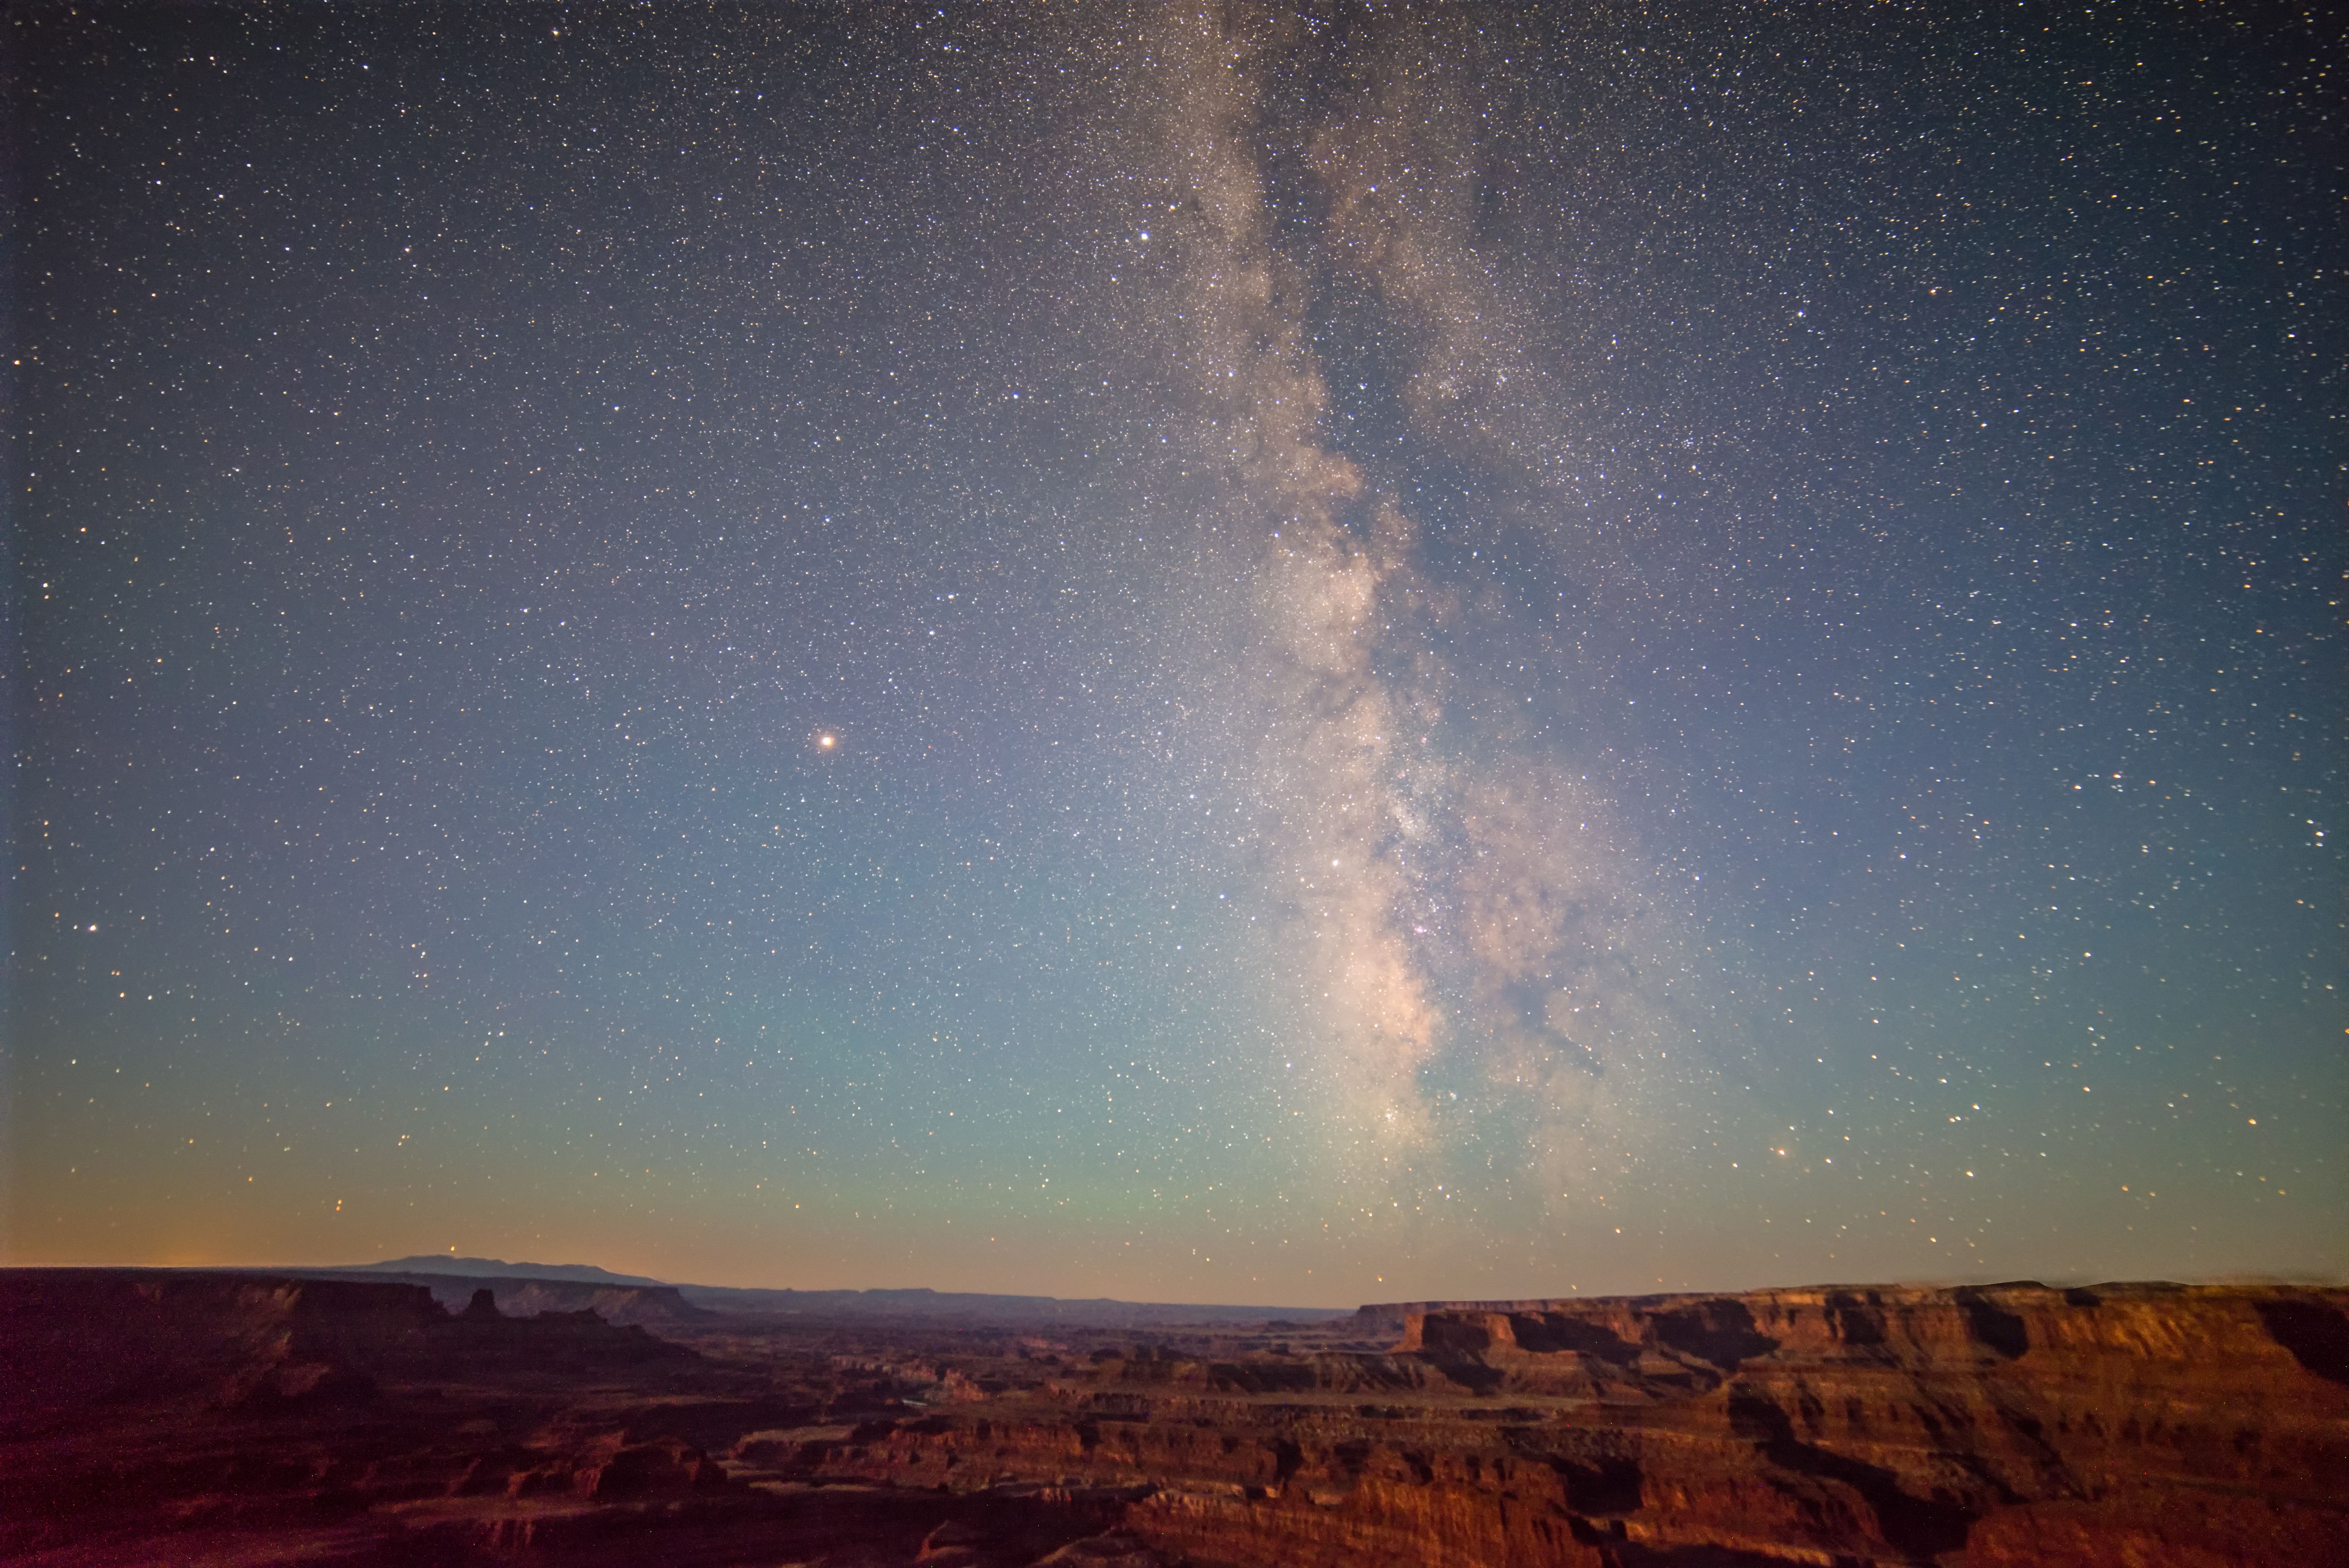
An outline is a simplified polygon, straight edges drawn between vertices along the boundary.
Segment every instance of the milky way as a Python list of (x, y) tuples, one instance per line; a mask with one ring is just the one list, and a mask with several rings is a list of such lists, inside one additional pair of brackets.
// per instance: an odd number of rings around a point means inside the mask
[(24, 13), (15, 334), (19, 402), (8, 1257), (18, 1262), (342, 1262), (451, 1248), (719, 1283), (968, 1288), (1292, 1304), (1842, 1280), (2337, 1273), (2344, 1262), (2337, 893), (2340, 330), (2319, 36), (2284, 26), (2030, 5), (1999, 16), (1327, 6)]

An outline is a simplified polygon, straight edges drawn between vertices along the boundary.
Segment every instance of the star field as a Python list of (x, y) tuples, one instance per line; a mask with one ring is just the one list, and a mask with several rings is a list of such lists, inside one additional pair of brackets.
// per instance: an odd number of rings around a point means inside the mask
[(2339, 44), (2313, 13), (2026, 4), (2003, 12), (1355, 6), (452, 7), (393, 11), (20, 8), (12, 371), (17, 398), (6, 1254), (12, 1263), (342, 1263), (423, 1252), (569, 1260), (715, 1284), (892, 1285), (1298, 1305), (1855, 1280), (2337, 1275), (2344, 1265), (2340, 890), (2341, 306), (2330, 99)]

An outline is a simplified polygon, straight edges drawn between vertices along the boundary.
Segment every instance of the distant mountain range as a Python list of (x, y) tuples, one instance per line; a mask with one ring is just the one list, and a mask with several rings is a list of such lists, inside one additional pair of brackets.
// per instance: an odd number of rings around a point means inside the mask
[(748, 1315), (897, 1320), (955, 1321), (968, 1324), (1085, 1326), (1112, 1327), (1258, 1323), (1272, 1320), (1315, 1322), (1351, 1315), (1349, 1311), (1320, 1308), (1124, 1302), (1107, 1298), (1066, 1298), (943, 1292), (924, 1288), (814, 1291), (682, 1285), (678, 1291), (691, 1305), (719, 1312)]
[(541, 1289), (527, 1298), (544, 1306), (573, 1310), (592, 1305), (613, 1321), (648, 1321), (709, 1314), (872, 1320), (956, 1321), (968, 1324), (1089, 1326), (1107, 1327), (1251, 1323), (1270, 1320), (1317, 1322), (1350, 1315), (1346, 1309), (1148, 1303), (947, 1292), (920, 1288), (809, 1291), (678, 1284), (577, 1264), (553, 1264), (424, 1253), (379, 1263), (285, 1271), (305, 1276), (345, 1274), (426, 1279), (437, 1295), (460, 1302), (477, 1285), (494, 1289), (500, 1301), (514, 1301), (517, 1282), (536, 1282), (638, 1293), (631, 1299), (574, 1291), (578, 1299)]
[(305, 1272), (429, 1274), (476, 1278), (523, 1278), (616, 1285), (653, 1286), (669, 1283), (652, 1278), (617, 1274), (592, 1265), (567, 1264), (509, 1263), (500, 1260), (444, 1254), (419, 1254), (379, 1263), (333, 1266), (328, 1269)]

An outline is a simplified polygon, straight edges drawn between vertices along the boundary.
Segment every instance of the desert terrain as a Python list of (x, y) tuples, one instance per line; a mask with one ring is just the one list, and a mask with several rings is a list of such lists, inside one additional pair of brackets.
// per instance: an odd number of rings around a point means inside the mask
[(1025, 1568), (1025, 1564), (1405, 1565), (2313, 1564), (2349, 1557), (2349, 1290), (2284, 1286), (1825, 1287), (1720, 1295), (1370, 1305), (1349, 1315), (1261, 1319), (1237, 1309), (1148, 1309), (905, 1293), (719, 1293), (604, 1279), (24, 1269), (0, 1273), (0, 1558), (28, 1564), (573, 1563)]

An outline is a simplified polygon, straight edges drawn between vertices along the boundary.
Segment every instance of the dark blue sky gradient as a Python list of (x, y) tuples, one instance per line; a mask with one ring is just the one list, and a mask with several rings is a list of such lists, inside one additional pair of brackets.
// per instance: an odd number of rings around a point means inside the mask
[(2339, 1274), (2344, 1267), (2339, 799), (2344, 474), (2336, 34), (2288, 8), (2021, 6), (1983, 15), (1694, 7), (1364, 9), (748, 8), (19, 9), (13, 373), (18, 394), (6, 1229), (13, 1263), (336, 1263), (450, 1249), (738, 1284), (894, 1285), (1298, 1304), (1853, 1280)]

